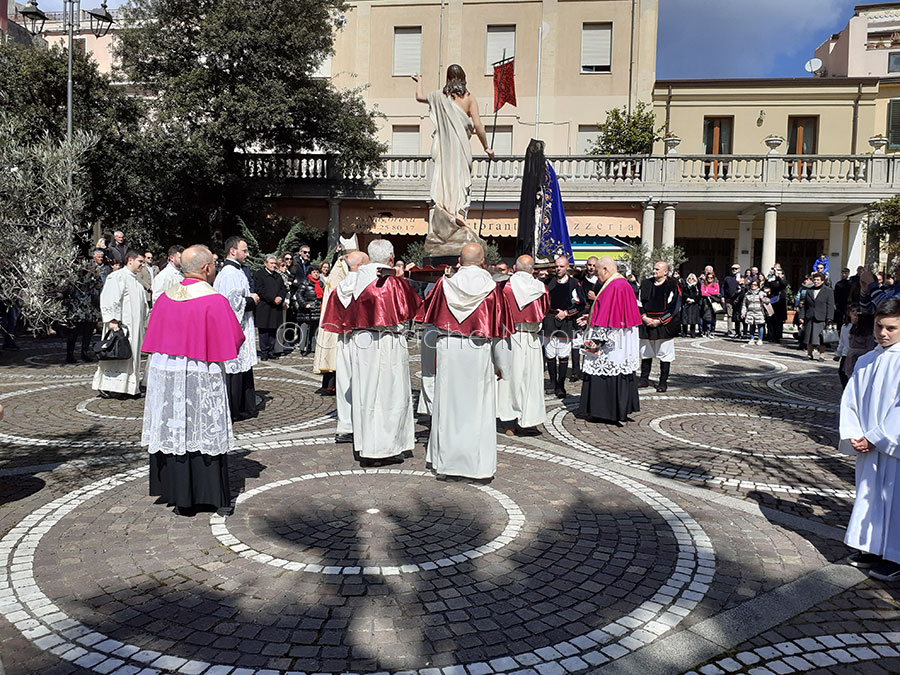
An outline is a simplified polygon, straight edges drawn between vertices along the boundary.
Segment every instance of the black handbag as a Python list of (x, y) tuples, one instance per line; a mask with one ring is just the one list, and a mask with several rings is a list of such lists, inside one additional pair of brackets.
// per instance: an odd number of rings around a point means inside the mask
[(110, 330), (106, 335), (94, 348), (95, 354), (99, 360), (129, 360), (133, 357), (127, 326), (120, 323), (119, 330), (115, 331)]

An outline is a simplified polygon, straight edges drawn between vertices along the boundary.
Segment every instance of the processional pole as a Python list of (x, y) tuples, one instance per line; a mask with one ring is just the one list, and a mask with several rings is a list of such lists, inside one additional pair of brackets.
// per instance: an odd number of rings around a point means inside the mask
[[(493, 149), (497, 126), (498, 115), (500, 106), (497, 105), (502, 89), (503, 73), (504, 69), (501, 68), (496, 89), (494, 95), (495, 109), (491, 137), (489, 147)], [(488, 156), (487, 172), (485, 178), (485, 185), (478, 231), (478, 236), (481, 237), (484, 216), (486, 203), (492, 158)], [(504, 47), (501, 60), (491, 64), (495, 67), (506, 63), (506, 50)]]

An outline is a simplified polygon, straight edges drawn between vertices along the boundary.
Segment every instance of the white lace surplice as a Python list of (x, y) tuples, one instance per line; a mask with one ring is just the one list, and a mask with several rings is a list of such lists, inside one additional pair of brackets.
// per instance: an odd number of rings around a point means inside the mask
[(640, 369), (640, 355), (638, 327), (620, 329), (592, 326), (585, 331), (584, 339), (600, 343), (600, 348), (598, 352), (582, 351), (582, 372), (589, 375), (605, 376), (609, 377), (634, 373)]
[(218, 363), (199, 361), (184, 357), (155, 353), (149, 358), (146, 396), (141, 444), (147, 446), (150, 453), (160, 452), (175, 455), (197, 452), (213, 456), (226, 453), (233, 445), (232, 427), (225, 385), (224, 371)]
[(253, 311), (246, 311), (246, 299), (250, 294), (249, 282), (243, 271), (231, 265), (226, 264), (216, 278), (214, 282), (214, 289), (226, 297), (245, 335), (245, 340), (239, 349), (237, 358), (224, 363), (225, 371), (230, 374), (247, 372), (257, 364), (256, 337), (256, 331)]

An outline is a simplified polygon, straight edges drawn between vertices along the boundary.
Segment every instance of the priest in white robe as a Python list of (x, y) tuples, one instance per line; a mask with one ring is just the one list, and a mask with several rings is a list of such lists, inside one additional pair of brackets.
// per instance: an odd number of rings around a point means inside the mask
[(214, 288), (227, 299), (240, 324), (245, 337), (236, 358), (225, 363), (225, 378), (232, 422), (254, 418), (258, 415), (253, 369), (257, 363), (256, 334), (254, 311), (260, 296), (250, 291), (249, 280), (243, 269), (243, 264), (249, 256), (249, 249), (245, 240), (234, 235), (225, 242), (226, 259), (214, 282)]
[(181, 272), (181, 258), (184, 247), (180, 245), (172, 245), (168, 250), (168, 261), (166, 267), (155, 275), (151, 284), (152, 294), (152, 302), (155, 303), (159, 296), (171, 287), (180, 284), (184, 277)]
[(498, 341), (510, 336), (514, 329), (511, 315), (502, 291), (484, 268), (483, 248), (477, 242), (463, 245), (459, 260), (461, 266), (454, 276), (440, 279), (427, 298), (424, 320), (439, 331), (436, 344), (436, 372), (432, 410), (432, 423), (426, 459), (439, 478), (454, 476), (486, 481), (492, 479), (496, 469), (496, 390), (497, 372), (503, 365), (495, 360), (494, 350)]
[(543, 350), (539, 333), (543, 320), (550, 308), (549, 293), (545, 284), (534, 277), (534, 259), (528, 255), (522, 255), (516, 260), (515, 272), (503, 286), (503, 294), (515, 325), (515, 333), (498, 343), (499, 348), (508, 351), (508, 376), (497, 381), (497, 414), (505, 433), (509, 435), (521, 434), (530, 435), (537, 433), (536, 427), (545, 421)]
[(100, 295), (100, 306), (105, 336), (111, 330), (126, 329), (131, 346), (132, 358), (125, 360), (101, 360), (93, 379), (92, 387), (102, 398), (108, 398), (113, 394), (139, 397), (141, 381), (141, 349), (149, 310), (147, 293), (137, 276), (144, 264), (144, 255), (134, 250), (127, 250), (125, 266), (109, 274)]
[(844, 542), (859, 551), (850, 557), (850, 565), (870, 570), (870, 576), (883, 581), (900, 581), (900, 438), (900, 298), (892, 298), (878, 305), (875, 317), (875, 335), (878, 346), (857, 361), (853, 374), (842, 396), (840, 416), (840, 451), (856, 456), (856, 498)]
[(397, 461), (411, 454), (415, 444), (411, 386), (409, 374), (409, 356), (404, 324), (414, 318), (422, 302), (405, 278), (396, 277), (393, 247), (389, 241), (379, 238), (368, 245), (369, 262), (358, 269), (352, 300), (347, 311), (352, 329), (349, 341), (353, 438), (354, 450), (363, 465), (379, 464), (386, 460)]
[(232, 512), (227, 455), (233, 444), (232, 426), (226, 391), (223, 363), (234, 360), (244, 339), (244, 334), (227, 299), (210, 285), (216, 275), (213, 254), (205, 246), (192, 246), (185, 250), (183, 256), (184, 280), (161, 295), (153, 309), (143, 350), (151, 355), (148, 365), (148, 380), (141, 443), (148, 447), (150, 459), (150, 494), (174, 506), (176, 514), (189, 516), (202, 509), (213, 510), (224, 516)]
[(335, 442), (339, 444), (353, 442), (351, 369), (349, 341), (352, 325), (350, 321), (349, 309), (355, 288), (359, 267), (369, 263), (368, 255), (360, 251), (351, 251), (345, 255), (343, 262), (347, 265), (347, 274), (335, 287), (332, 299), (326, 306), (319, 326), (328, 333), (336, 335), (335, 350), (335, 383), (337, 423), (336, 427)]

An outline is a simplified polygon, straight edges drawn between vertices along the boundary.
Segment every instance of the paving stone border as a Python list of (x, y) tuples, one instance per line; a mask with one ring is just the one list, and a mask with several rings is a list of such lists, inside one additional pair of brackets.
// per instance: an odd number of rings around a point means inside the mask
[[(319, 564), (279, 558), (251, 548), (228, 531), (226, 518), (213, 514), (210, 518), (211, 532), (224, 545), (243, 557), (278, 568), (327, 575), (359, 575), (388, 576), (434, 570), (453, 566), (497, 551), (513, 541), (519, 534), (525, 522), (524, 513), (514, 500), (491, 486), (472, 484), (472, 487), (494, 498), (507, 513), (508, 521), (501, 534), (485, 544), (449, 557), (442, 557), (420, 563), (405, 564), (398, 567), (389, 566), (335, 565), (324, 566)], [(377, 476), (392, 475), (417, 476), (434, 480), (433, 474), (426, 471), (381, 468), (334, 471), (313, 473), (268, 483), (246, 491), (235, 500), (239, 504), (256, 495), (273, 489), (310, 480), (352, 475), (373, 475)]]
[[(606, 626), (552, 646), (483, 663), (468, 664), (464, 670), (471, 675), (528, 670), (536, 675), (579, 671), (613, 661), (647, 645), (679, 624), (703, 599), (715, 574), (715, 554), (709, 538), (698, 523), (676, 504), (653, 489), (621, 474), (588, 463), (535, 450), (510, 446), (499, 446), (502, 452), (557, 464), (614, 483), (651, 507), (671, 528), (678, 547), (676, 567), (668, 581), (637, 608)], [(91, 630), (68, 616), (41, 592), (33, 573), (33, 559), (40, 541), (63, 517), (94, 497), (147, 475), (147, 467), (142, 467), (99, 480), (75, 490), (37, 509), (25, 517), (0, 540), (0, 562), (4, 571), (0, 581), (0, 612), (28, 639), (37, 647), (94, 672), (144, 672), (145, 668), (211, 675), (227, 671), (230, 667), (189, 660), (123, 643)], [(464, 675), (463, 666), (443, 668), (444, 675)], [(419, 675), (442, 675), (439, 669), (421, 668)]]

